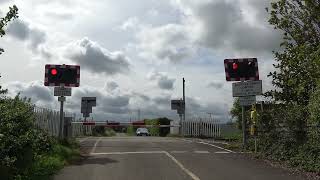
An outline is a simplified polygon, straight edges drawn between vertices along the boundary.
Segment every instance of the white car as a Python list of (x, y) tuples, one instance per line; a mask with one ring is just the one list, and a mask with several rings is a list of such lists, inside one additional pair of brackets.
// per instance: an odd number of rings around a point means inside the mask
[(138, 128), (136, 131), (136, 135), (139, 136), (150, 136), (150, 134), (147, 128)]

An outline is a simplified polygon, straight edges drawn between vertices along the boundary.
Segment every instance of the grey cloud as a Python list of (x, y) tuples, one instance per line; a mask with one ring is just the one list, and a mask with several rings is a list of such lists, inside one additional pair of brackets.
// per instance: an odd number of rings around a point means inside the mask
[(18, 19), (17, 19), (10, 23), (7, 29), (7, 33), (19, 39), (20, 40), (26, 40), (30, 35), (30, 30), (27, 24), (24, 22)]
[(146, 102), (151, 100), (151, 98), (150, 97), (145, 95), (141, 93), (135, 92), (133, 92), (132, 95), (132, 97), (140, 98), (144, 101)]
[(128, 58), (121, 52), (110, 52), (102, 47), (98, 44), (92, 41), (87, 38), (84, 38), (79, 41), (67, 47), (66, 53), (66, 57), (71, 59), (74, 62), (80, 65), (85, 69), (93, 73), (103, 73), (109, 75), (113, 75), (121, 73), (128, 73), (130, 64)]
[(93, 108), (93, 114), (99, 114), (103, 113), (116, 114), (125, 113), (123, 112), (128, 111), (128, 108), (130, 97), (126, 95), (111, 95), (103, 93), (103, 90), (85, 87), (86, 88), (80, 88), (75, 91), (73, 95), (69, 101), (70, 102), (66, 104), (66, 107), (77, 112), (80, 112), (80, 108), (81, 100), (82, 97), (96, 97), (97, 99), (97, 106)]
[(194, 116), (203, 117), (208, 117), (208, 114), (206, 113), (213, 113), (213, 117), (222, 122), (226, 122), (228, 119), (229, 113), (227, 109), (226, 110), (224, 106), (225, 105), (216, 103), (217, 104), (209, 103), (205, 103), (201, 104), (200, 102), (193, 98), (187, 98), (186, 101), (186, 113), (188, 116), (189, 117), (196, 117)]
[(151, 100), (153, 100), (155, 104), (162, 106), (166, 106), (170, 107), (171, 100), (171, 96), (167, 96), (169, 95), (166, 96), (156, 97)]
[(166, 25), (155, 27), (150, 27), (146, 26), (139, 32), (137, 36), (140, 42), (139, 48), (143, 51), (139, 55), (145, 58), (158, 60), (168, 60), (172, 62), (178, 62), (186, 58), (191, 56), (194, 50), (192, 46), (189, 41), (188, 33), (184, 26), (180, 24), (166, 24)]
[(162, 89), (171, 90), (173, 89), (173, 85), (175, 81), (174, 79), (170, 79), (167, 77), (161, 77), (158, 82), (159, 87)]
[(221, 82), (211, 82), (206, 86), (208, 87), (212, 87), (216, 89), (221, 89), (223, 87), (223, 83)]
[[(216, 49), (223, 49), (227, 46), (229, 46), (236, 51), (245, 52), (259, 53), (264, 52), (270, 52), (275, 49), (278, 48), (280, 39), (280, 34), (267, 24), (267, 22), (262, 21), (262, 17), (259, 17), (262, 23), (258, 25), (253, 26), (244, 21), (244, 17), (241, 11), (239, 4), (223, 1), (219, 0), (221, 1), (209, 2), (206, 4), (201, 5), (195, 9), (197, 19), (203, 23), (204, 27), (204, 32), (200, 40), (200, 43), (206, 46)], [(260, 16), (266, 16), (262, 12), (266, 10), (261, 7), (267, 3), (262, 3), (257, 5), (253, 5), (260, 14), (261, 12)]]
[(3, 4), (9, 2), (11, 0), (0, 0), (0, 4)]
[(154, 80), (158, 81), (157, 82), (158, 87), (165, 90), (172, 90), (174, 85), (175, 79), (171, 78), (169, 78), (166, 74), (157, 72), (151, 72), (149, 75), (149, 79)]
[(23, 97), (31, 98), (32, 103), (48, 104), (52, 103), (54, 100), (53, 93), (51, 89), (40, 84), (40, 82), (34, 82), (29, 85), (26, 84), (21, 82), (15, 82), (8, 84), (8, 86), (9, 92), (11, 96), (15, 96), (16, 94), (20, 93), (20, 96)]
[(106, 86), (107, 90), (112, 91), (113, 91), (119, 87), (119, 86), (116, 82), (112, 81), (111, 82), (107, 82)]
[[(92, 96), (97, 98), (97, 106), (93, 108), (93, 113), (90, 115), (97, 120), (129, 120), (130, 116), (133, 119), (137, 119), (137, 109), (139, 108), (141, 112), (141, 118), (167, 117), (173, 119), (178, 119), (176, 112), (170, 109), (170, 100), (173, 98), (168, 94), (164, 94), (154, 97), (146, 95), (140, 93), (136, 93), (112, 95), (105, 93), (103, 89), (96, 89), (92, 87), (81, 87), (79, 88), (75, 88), (71, 97), (67, 97), (65, 108), (67, 112), (77, 113), (79, 118), (80, 113), (81, 97)], [(21, 92), (21, 96), (30, 97), (34, 103), (41, 107), (56, 108), (58, 107), (57, 99), (53, 95), (53, 89), (42, 86), (39, 82), (32, 83), (29, 85), (19, 82), (12, 83), (5, 88), (9, 89), (11, 95), (13, 96), (19, 92)], [(223, 120), (223, 117), (228, 117), (221, 104), (202, 104), (197, 100), (193, 98), (187, 98), (187, 113), (188, 117), (194, 116), (198, 116), (202, 117), (207, 116), (206, 112), (214, 112), (215, 117), (218, 117)], [(142, 101), (137, 104), (132, 104), (130, 101), (138, 98)]]
[(41, 30), (36, 28), (32, 28), (28, 23), (19, 19), (16, 19), (8, 25), (7, 32), (10, 35), (20, 40), (24, 41), (28, 41), (30, 49), (34, 51), (35, 52), (41, 44), (44, 44), (46, 40), (46, 33)]

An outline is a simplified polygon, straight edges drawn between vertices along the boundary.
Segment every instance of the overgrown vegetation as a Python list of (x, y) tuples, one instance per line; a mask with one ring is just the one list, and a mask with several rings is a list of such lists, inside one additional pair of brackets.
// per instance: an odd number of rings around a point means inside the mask
[[(259, 154), (264, 157), (279, 161), (284, 162), (290, 166), (296, 167), (313, 172), (320, 172), (320, 133), (319, 129), (320, 121), (319, 109), (320, 99), (320, 73), (319, 69), (320, 65), (320, 2), (317, 0), (279, 0), (270, 4), (272, 8), (268, 10), (271, 16), (269, 21), (275, 28), (284, 31), (282, 44), (281, 42), (282, 51), (274, 52), (276, 63), (274, 66), (276, 70), (268, 76), (272, 78), (275, 89), (264, 94), (273, 100), (265, 107), (263, 112), (259, 112), (258, 125)], [(235, 101), (233, 110), (231, 112), (234, 116), (239, 117), (239, 107)], [(253, 150), (253, 142), (251, 138), (249, 141), (249, 148)]]
[(144, 120), (146, 125), (153, 125), (153, 127), (149, 127), (148, 129), (152, 137), (153, 136), (159, 136), (163, 137), (167, 136), (170, 132), (170, 127), (156, 127), (159, 125), (170, 125), (170, 119), (163, 117), (165, 118), (150, 119), (146, 119)]
[(131, 125), (127, 127), (126, 134), (130, 136), (136, 135), (135, 134), (135, 130), (133, 126)]
[(44, 131), (36, 127), (34, 123), (35, 119), (35, 116), (33, 112), (33, 106), (30, 102), (30, 100), (22, 99), (17, 95), (14, 99), (5, 97), (0, 98), (0, 157), (0, 171), (1, 179), (45, 179), (60, 169), (71, 159), (79, 155), (77, 143), (70, 141), (58, 142), (55, 138), (51, 137)]
[(115, 136), (116, 134), (116, 132), (111, 128), (107, 128), (103, 126), (95, 126), (92, 131), (92, 135), (95, 136), (104, 136), (108, 137)]

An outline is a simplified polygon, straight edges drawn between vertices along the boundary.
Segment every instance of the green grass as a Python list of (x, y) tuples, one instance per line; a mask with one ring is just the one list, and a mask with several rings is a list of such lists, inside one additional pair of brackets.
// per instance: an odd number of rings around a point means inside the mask
[(79, 146), (77, 145), (75, 141), (74, 142), (64, 141), (65, 142), (61, 142), (54, 145), (52, 150), (50, 153), (42, 155), (38, 155), (35, 160), (35, 162), (31, 170), (25, 178), (20, 178), (18, 177), (17, 179), (39, 180), (50, 179), (52, 175), (56, 173), (66, 165), (67, 165), (74, 160), (78, 159), (80, 156)]
[(135, 131), (133, 126), (128, 126), (126, 134), (129, 136), (134, 136), (135, 135)]
[(109, 137), (115, 136), (116, 134), (116, 133), (113, 129), (109, 128), (108, 127), (105, 131), (104, 136)]

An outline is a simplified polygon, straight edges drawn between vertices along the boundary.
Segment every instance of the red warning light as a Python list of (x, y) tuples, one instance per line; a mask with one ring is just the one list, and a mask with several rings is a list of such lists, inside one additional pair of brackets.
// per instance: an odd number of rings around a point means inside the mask
[(238, 68), (238, 64), (237, 63), (233, 63), (233, 67), (232, 65), (233, 70), (237, 70)]
[(51, 74), (53, 75), (57, 75), (57, 69), (51, 69)]

